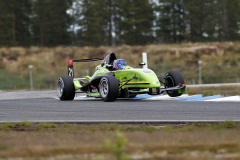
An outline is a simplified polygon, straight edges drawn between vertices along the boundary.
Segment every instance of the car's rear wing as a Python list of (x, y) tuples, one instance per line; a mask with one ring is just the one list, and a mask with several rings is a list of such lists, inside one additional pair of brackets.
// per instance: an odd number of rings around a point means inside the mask
[(73, 62), (86, 62), (99, 61), (105, 59), (103, 58), (95, 58), (91, 59), (82, 59), (72, 60), (68, 60), (68, 76), (74, 77), (74, 73)]

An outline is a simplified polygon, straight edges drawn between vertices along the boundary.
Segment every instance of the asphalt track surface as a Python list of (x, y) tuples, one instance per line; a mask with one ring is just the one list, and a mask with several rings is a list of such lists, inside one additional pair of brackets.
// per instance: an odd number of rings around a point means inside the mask
[(23, 121), (40, 122), (58, 122), (65, 123), (69, 122), (78, 123), (97, 123), (108, 122), (131, 123), (167, 123), (202, 122), (211, 122), (231, 120), (236, 121), (240, 121), (240, 102), (217, 102), (195, 101), (183, 101), (157, 100), (153, 101), (147, 100), (117, 100), (114, 102), (103, 102), (99, 99), (95, 100), (89, 100), (61, 101), (57, 99), (55, 91), (37, 91), (29, 92), (0, 92), (0, 122), (19, 122)]

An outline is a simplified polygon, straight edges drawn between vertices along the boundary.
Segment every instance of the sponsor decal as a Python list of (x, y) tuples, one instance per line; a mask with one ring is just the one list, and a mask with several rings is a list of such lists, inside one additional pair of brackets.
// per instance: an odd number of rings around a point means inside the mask
[(68, 65), (73, 65), (73, 60), (68, 60)]
[(141, 72), (146, 73), (152, 73), (152, 71), (150, 70), (144, 70)]
[(74, 69), (70, 68), (69, 69), (68, 75), (72, 77), (73, 77), (73, 70)]

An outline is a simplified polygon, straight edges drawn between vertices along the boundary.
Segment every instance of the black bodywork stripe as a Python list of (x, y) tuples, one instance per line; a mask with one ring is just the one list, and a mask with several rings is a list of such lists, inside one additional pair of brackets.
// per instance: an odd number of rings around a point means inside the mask
[(138, 85), (141, 84), (139, 85), (144, 84), (151, 84), (149, 83), (128, 83), (125, 85)]

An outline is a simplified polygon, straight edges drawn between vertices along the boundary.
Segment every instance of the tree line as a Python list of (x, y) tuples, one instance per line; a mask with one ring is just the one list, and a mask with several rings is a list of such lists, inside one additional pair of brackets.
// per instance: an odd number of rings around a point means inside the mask
[(73, 45), (80, 46), (98, 46), (102, 45), (109, 46), (125, 44), (132, 45), (139, 45), (169, 43), (196, 42), (221, 41), (236, 41), (240, 40), (240, 0), (144, 0), (0, 0), (0, 46), (30, 46), (34, 45), (41, 46)]

